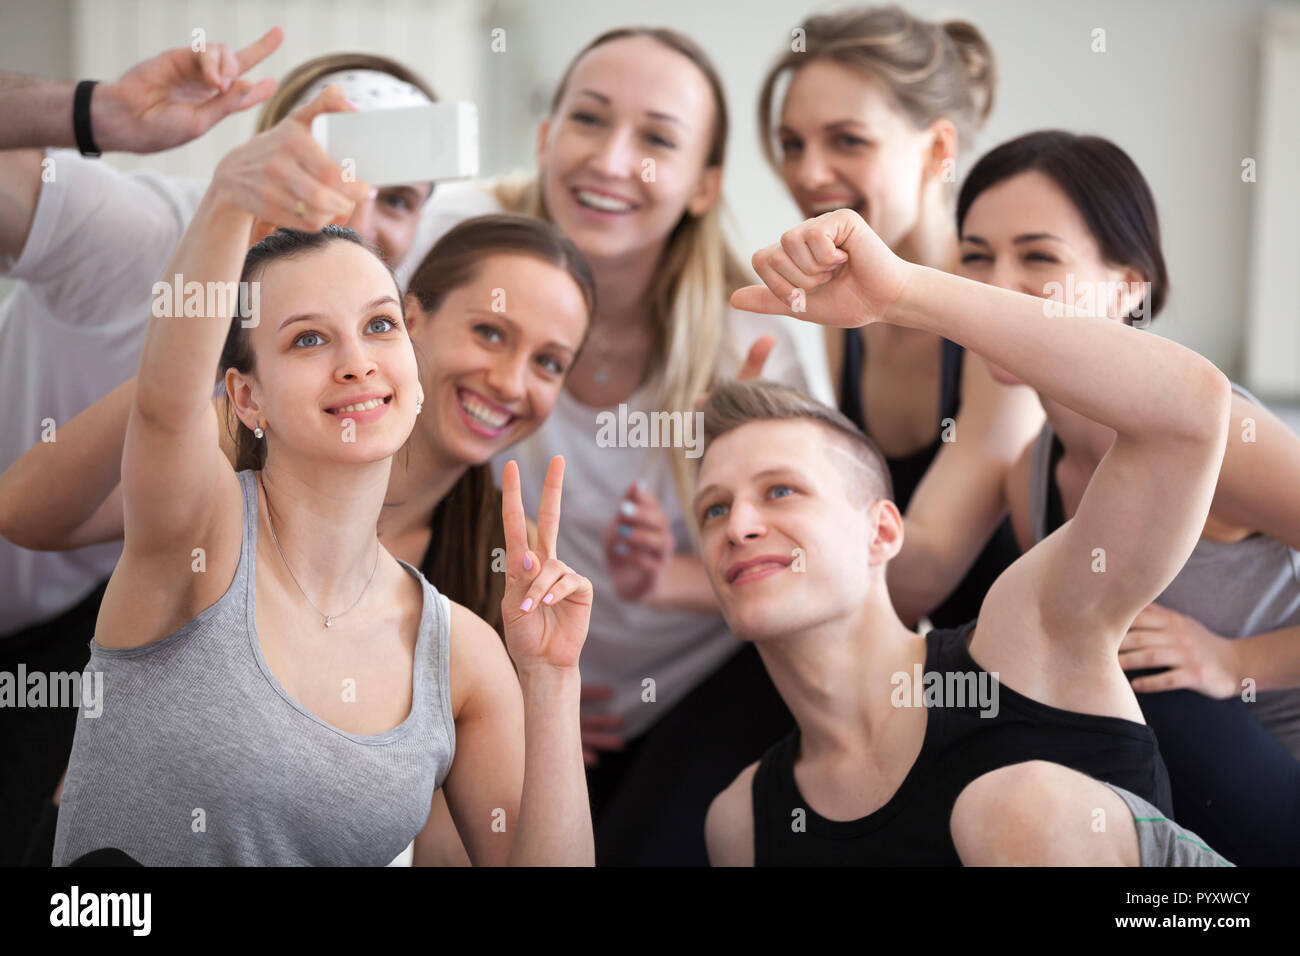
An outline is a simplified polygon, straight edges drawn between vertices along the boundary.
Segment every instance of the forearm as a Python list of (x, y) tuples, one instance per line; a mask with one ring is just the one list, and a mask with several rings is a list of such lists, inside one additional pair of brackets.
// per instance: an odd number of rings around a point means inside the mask
[[(59, 147), (77, 146), (73, 123), (73, 108), (76, 83), (50, 80), (21, 74), (0, 72), (0, 114), (6, 117), (0, 128), (0, 149)], [(89, 115), (92, 135), (98, 148), (104, 151), (121, 148), (120, 127), (127, 117), (113, 84), (99, 83), (92, 89)]]
[(578, 669), (545, 666), (518, 673), (524, 701), (525, 737), (525, 768), (517, 831), (510, 848), (510, 865), (554, 865), (593, 866), (595, 861), (591, 814), (580, 738), (579, 707), (581, 681)]
[(909, 627), (914, 627), (920, 618), (929, 613), (956, 587), (964, 570), (947, 560), (942, 548), (925, 533), (923, 526), (916, 526), (905, 521), (904, 544), (898, 554), (890, 561), (887, 572), (889, 594), (899, 618)]
[(689, 611), (704, 614), (719, 614), (718, 600), (700, 559), (695, 554), (676, 554), (645, 601), (647, 605), (660, 609)]
[[(159, 315), (158, 298), (155, 302), (155, 314), (150, 320), (142, 354), (136, 394), (136, 409), (153, 422), (180, 429), (210, 410), (213, 383), (222, 351), (240, 296), (204, 294), (204, 298), (215, 307), (202, 317), (182, 317), (183, 307), (172, 294), (170, 314)], [(172, 286), (178, 274), (184, 287), (197, 282), (201, 290), (215, 289), (217, 283), (227, 287), (239, 279), (248, 246), (254, 216), (226, 202), (220, 193), (211, 188), (202, 201), (161, 281)]]
[(0, 127), (0, 149), (13, 149), (29, 147), (70, 147), (75, 145), (72, 118), (75, 83), (52, 81), (21, 74), (0, 72), (0, 115), (5, 115), (5, 122)]
[(1255, 689), (1261, 691), (1289, 689), (1300, 687), (1300, 625), (1232, 640), (1232, 645), (1236, 652), (1236, 672), (1239, 680), (1250, 679), (1255, 682)]
[(0, 477), (0, 533), (19, 546), (46, 549), (63, 547), (65, 539), (92, 517), (120, 480), (122, 454), (130, 409), (136, 392), (133, 378), (65, 424), (58, 425), (52, 441), (39, 441)]
[(935, 333), (955, 341), (1011, 373), (1043, 395), (1127, 437), (1161, 441), (1181, 438), (1210, 439), (1223, 410), (1223, 389), (1209, 387), (1214, 379), (1224, 378), (1210, 362), (1178, 344), (1100, 316), (1046, 316), (1045, 301), (923, 267), (911, 266), (903, 294), (886, 317), (886, 321)]

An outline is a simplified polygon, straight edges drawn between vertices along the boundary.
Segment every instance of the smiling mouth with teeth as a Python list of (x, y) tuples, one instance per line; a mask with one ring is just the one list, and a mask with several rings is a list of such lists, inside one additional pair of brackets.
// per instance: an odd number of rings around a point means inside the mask
[(336, 414), (357, 413), (371, 410), (379, 407), (391, 401), (392, 396), (390, 395), (384, 398), (379, 398), (371, 399), (367, 401), (329, 409), (325, 410), (330, 414)]
[(456, 391), (459, 407), (471, 424), (489, 432), (500, 433), (518, 417), (489, 404), (470, 391), (459, 387)]
[(574, 189), (574, 195), (580, 205), (598, 211), (612, 213), (622, 213), (629, 212), (637, 208), (635, 205), (615, 198), (581, 189)]

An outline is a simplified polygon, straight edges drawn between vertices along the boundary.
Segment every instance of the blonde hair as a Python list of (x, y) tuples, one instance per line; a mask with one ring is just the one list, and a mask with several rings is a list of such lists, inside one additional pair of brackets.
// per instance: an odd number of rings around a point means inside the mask
[(773, 166), (778, 164), (773, 137), (773, 102), (777, 80), (784, 73), (819, 59), (834, 61), (881, 82), (901, 111), (920, 130), (939, 118), (948, 118), (957, 129), (959, 145), (964, 145), (983, 125), (991, 112), (997, 79), (996, 59), (989, 44), (975, 26), (961, 19), (936, 22), (922, 20), (896, 6), (851, 9), (808, 18), (802, 25), (804, 49), (787, 51), (766, 74), (759, 102), (759, 124), (764, 154)]
[(726, 382), (713, 390), (704, 409), (704, 435), (703, 450), (706, 455), (715, 439), (746, 424), (762, 421), (808, 421), (829, 430), (857, 465), (847, 483), (853, 493), (863, 492), (863, 503), (893, 498), (892, 483), (887, 463), (876, 444), (842, 413), (795, 389), (773, 382), (755, 380)]
[[(651, 368), (659, 389), (658, 403), (667, 410), (693, 411), (695, 399), (712, 386), (721, 349), (729, 294), (750, 281), (728, 244), (721, 223), (721, 200), (699, 217), (686, 212), (670, 234), (650, 291), (652, 316), (658, 333)], [(688, 37), (667, 28), (632, 27), (610, 30), (591, 41), (571, 60), (555, 91), (547, 112), (554, 116), (576, 64), (592, 49), (615, 40), (640, 36), (649, 37), (690, 59), (704, 74), (714, 94), (715, 120), (705, 166), (723, 166), (728, 130), (728, 118), (721, 81), (706, 53)], [(550, 220), (537, 176), (526, 179), (510, 178), (497, 183), (492, 192), (505, 209)], [(689, 510), (695, 471), (684, 454), (676, 453), (671, 456), (675, 486), (684, 512)]]
[(280, 81), (274, 94), (263, 106), (258, 117), (256, 132), (261, 133), (273, 127), (292, 111), (299, 97), (315, 82), (325, 75), (352, 69), (383, 72), (414, 86), (436, 103), (437, 98), (431, 87), (419, 74), (396, 61), (379, 55), (355, 52), (343, 52), (324, 55), (308, 60), (294, 68)]

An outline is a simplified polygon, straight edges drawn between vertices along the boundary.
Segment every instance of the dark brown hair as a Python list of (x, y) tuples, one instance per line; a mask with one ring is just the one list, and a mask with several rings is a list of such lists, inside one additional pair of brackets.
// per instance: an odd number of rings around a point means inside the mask
[(551, 223), (526, 216), (511, 214), (494, 214), (471, 218), (456, 225), (438, 240), (414, 272), (406, 293), (414, 296), (426, 312), (436, 312), (449, 293), (475, 279), (484, 260), (491, 256), (505, 254), (527, 255), (566, 271), (580, 289), (589, 314), (595, 310), (595, 281), (588, 263), (576, 246)]
[(997, 79), (996, 61), (992, 49), (978, 29), (966, 21), (928, 22), (894, 6), (851, 9), (810, 17), (801, 24), (803, 49), (791, 48), (768, 70), (759, 99), (759, 127), (764, 153), (773, 165), (778, 164), (773, 142), (772, 113), (776, 82), (782, 73), (820, 59), (832, 60), (881, 82), (899, 108), (919, 130), (941, 117), (951, 120), (957, 129), (959, 146), (966, 144), (991, 113)]
[(1124, 321), (1131, 325), (1142, 318), (1152, 319), (1161, 311), (1169, 292), (1169, 277), (1161, 249), (1160, 230), (1154, 197), (1143, 175), (1125, 151), (1107, 139), (1055, 130), (1030, 133), (996, 147), (977, 162), (961, 187), (957, 207), (957, 234), (962, 235), (965, 217), (976, 198), (991, 187), (1028, 170), (1041, 172), (1057, 184), (1078, 210), (1106, 262), (1114, 266), (1135, 268), (1149, 285), (1145, 298)]
[[(488, 464), (471, 466), (436, 506), (431, 521), (432, 537), (421, 571), (439, 591), (464, 605), (500, 631), (504, 575), (494, 568), (497, 548), (503, 557), (505, 544), (501, 510), (501, 495)], [(436, 312), (450, 292), (474, 280), (485, 258), (502, 254), (525, 254), (564, 270), (580, 288), (590, 317), (595, 305), (595, 284), (589, 265), (574, 244), (548, 222), (515, 215), (487, 215), (462, 222), (439, 239), (415, 271), (407, 291), (416, 298), (425, 312)]]

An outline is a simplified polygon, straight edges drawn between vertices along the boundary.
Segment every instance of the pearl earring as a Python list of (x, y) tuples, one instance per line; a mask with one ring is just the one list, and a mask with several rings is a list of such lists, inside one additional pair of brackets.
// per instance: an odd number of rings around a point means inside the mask
[(422, 398), (417, 401), (415, 412), (417, 415), (421, 413), (422, 409)]
[(259, 426), (254, 429), (254, 434), (257, 439), (263, 439), (264, 435), (263, 429)]

